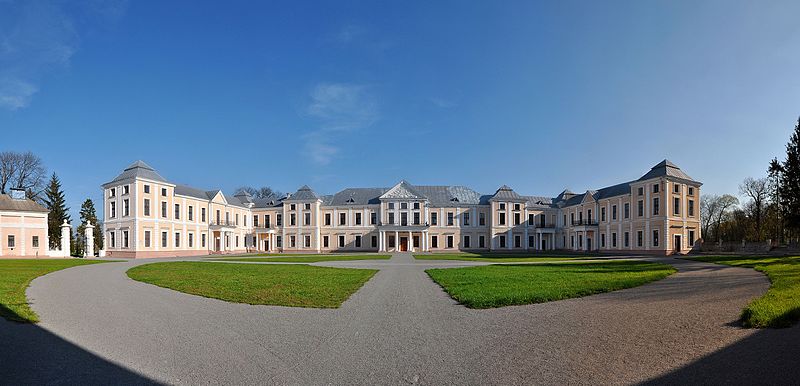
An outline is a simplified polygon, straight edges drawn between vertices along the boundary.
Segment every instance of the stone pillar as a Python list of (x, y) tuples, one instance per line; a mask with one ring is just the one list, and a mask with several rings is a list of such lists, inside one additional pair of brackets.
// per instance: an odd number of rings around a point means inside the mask
[(63, 257), (69, 257), (71, 249), (70, 243), (71, 227), (66, 218), (61, 226), (61, 251)]
[(410, 252), (414, 252), (415, 251), (414, 249), (412, 232), (410, 230), (408, 233), (408, 241), (409, 245), (408, 249)]
[(86, 222), (84, 234), (85, 240), (85, 246), (84, 257), (89, 258), (94, 257), (94, 238), (93, 240), (95, 226), (90, 223), (92, 222), (88, 221)]

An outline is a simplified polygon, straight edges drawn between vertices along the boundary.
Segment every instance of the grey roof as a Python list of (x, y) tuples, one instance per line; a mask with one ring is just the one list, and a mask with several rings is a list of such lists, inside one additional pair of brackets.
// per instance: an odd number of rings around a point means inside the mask
[(641, 181), (659, 177), (672, 177), (689, 181), (697, 182), (685, 173), (676, 165), (669, 161), (666, 159), (656, 165), (647, 173), (638, 179)]
[(526, 203), (527, 207), (532, 208), (548, 208), (555, 207), (554, 200), (553, 198), (541, 196), (522, 196), (527, 201)]
[(497, 190), (490, 200), (491, 201), (507, 200), (510, 201), (526, 201), (523, 197), (518, 194), (511, 188), (506, 185), (503, 185)]
[(383, 198), (408, 199), (425, 199), (428, 197), (422, 193), (418, 191), (416, 187), (404, 180), (402, 180), (397, 184), (388, 190), (380, 197)]
[(228, 204), (231, 205), (242, 207), (248, 207), (241, 201), (240, 201), (238, 197), (223, 193), (223, 195)]
[(630, 186), (631, 182), (627, 182), (615, 185), (598, 190), (594, 196), (597, 200), (601, 199), (629, 194), (630, 192)]
[(24, 199), (14, 199), (10, 196), (5, 194), (0, 194), (0, 210), (5, 211), (34, 212), (42, 212), (46, 213), (50, 211), (38, 203), (26, 198)]
[(562, 201), (568, 199), (576, 194), (574, 193), (568, 189), (566, 189), (560, 193), (555, 199), (555, 201)]
[(287, 198), (287, 200), (295, 201), (302, 200), (316, 200), (320, 198), (311, 188), (306, 185), (301, 186), (294, 194)]
[(209, 200), (216, 194), (215, 190), (210, 196), (209, 192), (198, 189), (184, 185), (176, 185), (174, 189), (174, 194), (179, 195), (187, 196), (205, 200)]
[(481, 204), (481, 195), (475, 191), (465, 186), (414, 186), (415, 190), (426, 197), (430, 205), (440, 207), (455, 206), (476, 205)]
[(284, 198), (275, 196), (264, 198), (253, 198), (254, 204), (254, 208), (268, 208), (279, 207), (283, 205)]
[(323, 200), (326, 206), (364, 205), (375, 205), (380, 204), (380, 196), (384, 194), (389, 189), (383, 188), (347, 188), (331, 196), (329, 200)]
[(110, 182), (104, 185), (107, 185), (119, 181), (136, 178), (141, 178), (161, 182), (168, 182), (151, 167), (141, 160), (138, 160), (129, 166), (120, 174)]
[(249, 193), (247, 191), (241, 190), (236, 194), (233, 196), (240, 200), (240, 202), (245, 203), (253, 203), (253, 196)]

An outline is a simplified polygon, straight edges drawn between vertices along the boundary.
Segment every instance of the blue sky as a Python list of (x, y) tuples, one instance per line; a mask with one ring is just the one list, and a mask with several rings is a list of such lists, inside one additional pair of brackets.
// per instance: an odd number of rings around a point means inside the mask
[(705, 184), (705, 193), (736, 193), (739, 182), (747, 176), (762, 176), (770, 158), (781, 155), (800, 110), (800, 39), (800, 2), (601, 1), (274, 2), (118, 1), (53, 2), (0, 0), (0, 150), (34, 151), (62, 178), (74, 217), (84, 198), (101, 199), (100, 187), (136, 159), (145, 160), (172, 182), (229, 190), (245, 184), (291, 191), (306, 183), (322, 194), (348, 187), (389, 186), (404, 178), (415, 184), (463, 184), (488, 194), (504, 183), (524, 194), (554, 195), (566, 187), (578, 192), (637, 178), (665, 157)]

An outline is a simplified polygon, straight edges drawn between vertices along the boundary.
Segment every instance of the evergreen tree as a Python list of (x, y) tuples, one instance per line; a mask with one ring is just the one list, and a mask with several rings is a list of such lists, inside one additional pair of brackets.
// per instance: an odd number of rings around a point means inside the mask
[(43, 202), (46, 208), (50, 211), (48, 217), (48, 231), (50, 246), (51, 249), (59, 249), (61, 246), (61, 226), (64, 220), (70, 221), (69, 210), (66, 206), (64, 193), (62, 189), (60, 181), (54, 172), (45, 190), (45, 195)]
[(92, 199), (87, 199), (81, 204), (80, 215), (80, 224), (77, 229), (77, 236), (76, 234), (78, 248), (77, 252), (82, 256), (86, 246), (85, 233), (85, 224), (89, 221), (95, 227), (93, 235), (94, 245), (94, 250), (95, 252), (103, 248), (102, 242), (103, 242), (101, 235), (102, 227), (98, 222), (95, 208)]
[(787, 228), (793, 231), (795, 236), (800, 229), (800, 118), (799, 118), (789, 142), (786, 147), (787, 151), (787, 156), (782, 166), (782, 178), (780, 190), (781, 200), (781, 205), (784, 212), (784, 218)]

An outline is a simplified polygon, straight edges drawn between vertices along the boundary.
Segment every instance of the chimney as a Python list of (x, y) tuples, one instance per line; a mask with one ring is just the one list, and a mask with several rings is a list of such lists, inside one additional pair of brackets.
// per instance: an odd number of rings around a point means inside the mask
[(10, 196), (12, 199), (19, 200), (25, 200), (26, 198), (25, 190), (23, 189), (11, 188), (10, 191)]

